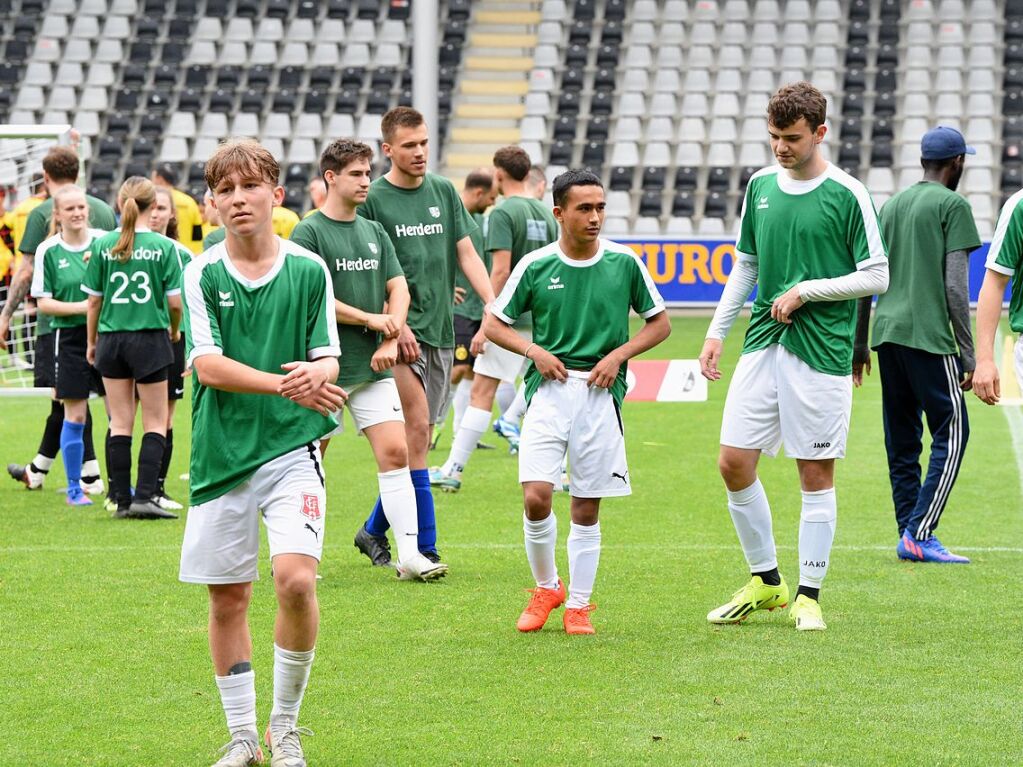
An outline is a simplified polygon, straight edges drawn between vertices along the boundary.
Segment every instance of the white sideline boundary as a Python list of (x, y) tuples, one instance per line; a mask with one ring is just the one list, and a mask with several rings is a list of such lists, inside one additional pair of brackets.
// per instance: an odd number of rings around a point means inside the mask
[[(54, 545), (40, 546), (10, 546), (0, 547), (0, 553), (102, 553), (140, 550), (138, 545), (90, 546), (81, 547)], [(687, 544), (661, 545), (645, 544), (602, 544), (602, 551), (648, 550), (655, 547), (658, 551), (727, 551), (734, 552), (739, 550), (737, 544)], [(481, 551), (522, 550), (523, 543), (495, 543), (455, 544), (443, 544), (443, 550), (477, 550)], [(956, 551), (983, 553), (1000, 553), (1023, 554), (1023, 547), (992, 547), (962, 546), (956, 545)], [(895, 545), (833, 545), (832, 550), (860, 552), (894, 552)], [(169, 545), (145, 546), (146, 550), (167, 551), (180, 551), (180, 544)], [(348, 550), (349, 544), (325, 544), (324, 550)], [(796, 545), (776, 545), (777, 550), (796, 551)]]

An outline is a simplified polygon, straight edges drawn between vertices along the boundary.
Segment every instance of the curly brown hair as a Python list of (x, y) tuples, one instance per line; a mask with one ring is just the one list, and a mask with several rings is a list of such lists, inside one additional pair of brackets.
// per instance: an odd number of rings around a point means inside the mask
[(779, 129), (789, 128), (800, 119), (804, 117), (812, 132), (825, 122), (827, 102), (824, 96), (817, 88), (807, 81), (800, 81), (781, 87), (770, 99), (767, 110), (768, 122)]

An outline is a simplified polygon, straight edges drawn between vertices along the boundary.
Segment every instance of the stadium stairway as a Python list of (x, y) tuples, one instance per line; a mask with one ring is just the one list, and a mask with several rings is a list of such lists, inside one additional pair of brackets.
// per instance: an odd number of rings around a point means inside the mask
[(522, 137), (520, 123), (525, 111), (522, 101), (528, 90), (528, 76), (533, 67), (533, 55), (538, 40), (534, 29), (541, 19), (537, 2), (506, 0), (479, 0), (473, 3), (467, 31), (467, 41), (456, 101), (450, 122), (443, 173), (459, 184), (471, 168), (491, 165), (493, 152), (502, 146), (519, 143)]

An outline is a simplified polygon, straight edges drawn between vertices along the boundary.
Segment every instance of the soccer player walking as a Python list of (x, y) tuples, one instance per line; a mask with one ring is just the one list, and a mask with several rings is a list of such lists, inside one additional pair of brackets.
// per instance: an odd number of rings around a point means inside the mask
[(100, 375), (86, 359), (87, 342), (86, 319), (88, 295), (80, 288), (87, 264), (93, 254), (92, 243), (106, 232), (88, 229), (89, 211), (85, 193), (74, 184), (57, 190), (54, 200), (53, 216), (59, 232), (41, 243), (37, 249), (33, 271), (32, 297), (36, 298), (39, 309), (51, 317), (55, 335), (56, 361), (54, 375), (56, 397), (63, 402), (64, 420), (60, 436), (60, 446), (68, 482), (66, 501), (68, 505), (83, 506), (92, 504), (80, 485), (85, 444), (83, 439), (90, 392), (105, 394)]
[[(117, 504), (117, 518), (178, 518), (174, 513), (161, 508), (154, 499), (164, 449), (167, 418), (167, 376), (173, 357), (171, 342), (177, 339), (181, 312), (181, 266), (176, 244), (148, 228), (149, 211), (156, 198), (154, 184), (143, 177), (131, 177), (120, 187), (118, 199), (122, 215), (121, 228), (97, 239), (81, 287), (89, 295), (87, 323), (88, 344), (87, 359), (101, 373), (110, 411), (110, 433), (108, 455), (111, 495)], [(136, 412), (136, 389), (142, 412), (143, 433), (135, 495), (131, 495), (132, 436)]]
[[(620, 406), (626, 391), (627, 361), (663, 341), (671, 331), (661, 298), (644, 266), (630, 248), (599, 238), (605, 215), (605, 194), (599, 179), (589, 171), (569, 170), (553, 181), (554, 215), (561, 227), (560, 239), (523, 257), (511, 274), (484, 325), (488, 340), (529, 360), (525, 381), (528, 404), (519, 451), (519, 478), (524, 494), (524, 532), (526, 553), (536, 587), (516, 626), (522, 632), (541, 630), (553, 609), (566, 604), (563, 625), (568, 634), (593, 634), (590, 602), (600, 556), (601, 534), (598, 517), (601, 498), (631, 495)], [(571, 527), (567, 544), (570, 581), (567, 593), (556, 566), (557, 521), (552, 511), (553, 488), (561, 483), (562, 463), (567, 452), (571, 468)], [(525, 312), (533, 312), (533, 339), (529, 342), (512, 327)], [(634, 337), (629, 337), (629, 308), (647, 321)]]
[[(20, 265), (10, 284), (7, 300), (0, 314), (0, 350), (6, 350), (6, 341), (12, 317), (30, 290), (33, 278), (34, 257), (40, 244), (50, 236), (54, 195), (61, 189), (75, 184), (79, 175), (80, 161), (72, 147), (58, 146), (50, 150), (42, 160), (43, 178), (50, 197), (34, 207), (28, 215), (23, 234), (16, 245), (23, 255)], [(30, 489), (40, 488), (58, 452), (64, 417), (63, 407), (58, 399), (53, 399), (36, 457), (28, 465), (10, 464), (7, 468), (12, 478), (22, 482)], [(47, 314), (39, 313), (36, 329), (34, 385), (41, 388), (54, 387), (53, 374), (55, 363), (54, 334)], [(83, 436), (85, 449), (81, 484), (88, 494), (103, 493), (103, 485), (93, 446), (90, 415), (88, 411)], [(89, 228), (111, 232), (117, 225), (115, 214), (107, 203), (90, 195), (86, 195), (89, 212)]]
[(215, 767), (242, 767), (263, 761), (256, 726), (256, 694), (247, 613), (258, 568), (260, 518), (266, 524), (278, 610), (275, 624), (273, 706), (265, 738), (273, 767), (305, 767), (297, 718), (313, 660), (319, 619), (315, 574), (322, 553), (326, 499), (318, 440), (338, 425), (331, 414), (342, 406), (345, 394), (336, 384), (339, 349), (330, 276), (319, 257), (272, 234), (272, 205), (283, 198), (278, 163), (268, 151), (250, 139), (223, 143), (208, 160), (204, 173), (227, 232), (226, 240), (189, 264), (185, 271), (186, 347), (194, 375), (192, 450), (190, 463), (191, 495), (181, 557), (180, 580), (209, 587), (209, 642), (216, 678), (231, 737)]
[[(455, 273), (460, 268), (487, 307), (494, 299), (486, 270), (469, 237), (476, 228), (451, 182), (427, 171), (428, 131), (422, 113), (407, 107), (398, 107), (385, 114), (381, 121), (382, 149), (391, 162), (389, 173), (373, 182), (366, 202), (358, 208), (359, 215), (381, 223), (392, 242), (410, 290), (411, 299), (407, 321), (398, 335), (398, 361), (393, 370), (404, 414), (411, 475), (416, 494), (420, 553), (439, 563), (435, 514), (427, 461), (432, 428), (448, 396), (454, 342), (453, 319)], [(375, 565), (389, 562), (385, 535), (388, 524), (379, 499), (372, 513), (358, 532), (354, 543)]]
[[(327, 183), (327, 197), (321, 208), (298, 224), (290, 239), (320, 256), (332, 278), (341, 355), (339, 383), (348, 393), (347, 405), (358, 430), (367, 437), (378, 465), (378, 480), (383, 511), (394, 532), (398, 553), (397, 574), (402, 579), (431, 580), (444, 576), (447, 566), (431, 562), (419, 552), (415, 489), (411, 479), (401, 403), (391, 370), (398, 359), (398, 333), (404, 325), (409, 305), (409, 291), (392, 245), (380, 223), (357, 216), (356, 208), (366, 200), (370, 185), (372, 150), (368, 145), (345, 138), (333, 141), (321, 154), (320, 170)], [(331, 434), (320, 441), (320, 452), (325, 454)]]
[[(890, 480), (899, 538), (897, 557), (905, 560), (944, 563), (969, 563), (969, 559), (949, 552), (934, 535), (961, 466), (970, 430), (963, 392), (970, 389), (975, 366), (969, 302), (969, 256), (981, 243), (969, 202), (955, 192), (962, 174), (966, 155), (975, 153), (957, 130), (940, 126), (925, 133), (920, 144), (924, 179), (891, 198), (880, 211), (880, 224), (891, 262), (888, 292), (878, 298), (871, 348), (877, 351), (882, 386), (883, 420)], [(853, 382), (859, 385), (864, 367), (869, 374), (870, 358), (867, 340), (871, 300), (869, 296), (860, 300)], [(927, 475), (921, 484), (922, 413), (925, 417), (932, 437)]]
[[(530, 160), (526, 151), (514, 145), (498, 149), (493, 159), (498, 190), (504, 199), (490, 214), (487, 229), (486, 250), (492, 260), (491, 281), (495, 294), (500, 292), (514, 268), (526, 254), (539, 249), (556, 240), (558, 236), (558, 223), (547, 208), (528, 193), (525, 182), (530, 169)], [(489, 346), (476, 358), (469, 406), (465, 412), (445, 464), (431, 476), (431, 483), (448, 492), (456, 492), (460, 489), (462, 474), (480, 438), (490, 426), (494, 398), (500, 383), (504, 381), (514, 384), (527, 363), (523, 357), (499, 346)], [(526, 342), (530, 341), (529, 317), (519, 318), (517, 326)]]
[(885, 293), (888, 281), (887, 259), (873, 203), (863, 185), (825, 160), (818, 149), (825, 136), (826, 100), (810, 83), (800, 82), (782, 87), (769, 101), (767, 112), (770, 145), (779, 164), (757, 171), (748, 184), (742, 209), (736, 259), (700, 355), (702, 374), (711, 381), (718, 380), (722, 342), (754, 287), (758, 290), (741, 355), (730, 384), (722, 418), (719, 468), (727, 490), (729, 511), (752, 575), (751, 580), (725, 604), (707, 614), (711, 623), (736, 623), (756, 610), (786, 606), (790, 591), (779, 573), (768, 500), (756, 470), (762, 452), (774, 456), (783, 442), (788, 456), (796, 459), (802, 493), (799, 539), (800, 580), (790, 613), (798, 630), (825, 630), (818, 595), (829, 564), (837, 516), (834, 476), (834, 459), (844, 456), (852, 399), (852, 347), (857, 297)]

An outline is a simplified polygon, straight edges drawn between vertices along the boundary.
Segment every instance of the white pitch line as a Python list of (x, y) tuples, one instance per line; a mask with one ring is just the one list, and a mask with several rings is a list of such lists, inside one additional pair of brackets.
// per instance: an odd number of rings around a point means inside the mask
[[(125, 551), (139, 551), (139, 546), (115, 546), (73, 547), (50, 545), (46, 546), (22, 546), (0, 547), (0, 553), (105, 553)], [(676, 544), (670, 545), (644, 544), (626, 544), (602, 544), (602, 550), (649, 550), (654, 549), (659, 552), (670, 551), (738, 551), (737, 544)], [(521, 550), (522, 543), (470, 543), (464, 544), (452, 543), (443, 545), (442, 549), (465, 550)], [(1023, 554), (1023, 547), (992, 547), (960, 546), (956, 545), (956, 551), (984, 553), (1000, 553)], [(862, 552), (894, 552), (895, 545), (835, 545), (832, 550)], [(146, 551), (180, 551), (180, 545), (146, 546)], [(324, 550), (336, 550), (350, 548), (345, 544), (329, 544), (324, 546)], [(798, 549), (796, 545), (776, 545), (777, 550), (794, 551)]]
[(1021, 495), (1023, 495), (1023, 412), (1019, 405), (1006, 405), (1001, 408), (1005, 415), (1008, 425), (1015, 455), (1020, 483)]

